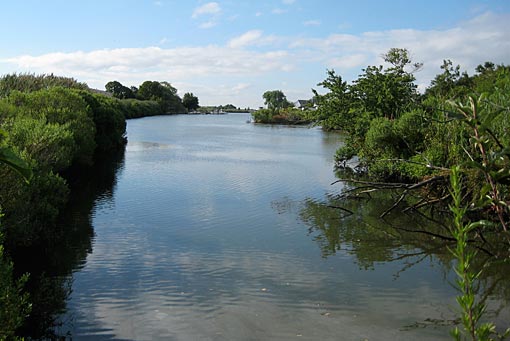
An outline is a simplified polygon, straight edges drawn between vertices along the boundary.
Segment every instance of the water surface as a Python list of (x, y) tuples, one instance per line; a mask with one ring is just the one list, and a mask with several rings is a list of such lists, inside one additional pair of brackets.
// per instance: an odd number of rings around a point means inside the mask
[(116, 174), (115, 187), (94, 201), (89, 221), (94, 231), (90, 253), (72, 273), (72, 290), (59, 332), (71, 335), (73, 339), (140, 340), (431, 340), (447, 339), (456, 312), (455, 291), (449, 283), (453, 278), (441, 257), (423, 251), (417, 243), (404, 245), (360, 216), (341, 220), (341, 211), (324, 208), (328, 199), (341, 191), (341, 185), (334, 185), (333, 156), (342, 136), (313, 128), (254, 125), (246, 123), (249, 114), (232, 114), (221, 116), (175, 116), (153, 117), (128, 121), (128, 143), (124, 159)]

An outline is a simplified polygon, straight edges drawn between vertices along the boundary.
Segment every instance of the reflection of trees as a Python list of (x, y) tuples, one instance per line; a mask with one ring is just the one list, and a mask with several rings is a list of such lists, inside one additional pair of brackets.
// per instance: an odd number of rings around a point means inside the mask
[(318, 202), (310, 199), (306, 200), (300, 214), (301, 219), (309, 226), (309, 232), (318, 243), (325, 258), (342, 249), (354, 255), (359, 265), (364, 268), (372, 268), (375, 262), (384, 262), (409, 257), (418, 257), (434, 252), (440, 257), (445, 256), (448, 263), (449, 257), (444, 247), (446, 241), (429, 237), (413, 231), (418, 231), (426, 227), (427, 222), (422, 219), (404, 214), (392, 217), (385, 222), (378, 217), (385, 206), (384, 201), (390, 202), (388, 198), (378, 198), (374, 200), (348, 200), (340, 201), (330, 196), (327, 202)]
[(96, 199), (111, 200), (116, 182), (116, 176), (124, 161), (124, 149), (117, 154), (107, 157), (97, 161), (95, 166), (79, 173), (75, 173), (67, 175), (71, 190), (70, 201), (61, 213), (54, 238), (42, 238), (40, 242), (25, 248), (17, 250), (13, 257), (18, 273), (30, 272), (30, 278), (27, 285), (32, 305), (32, 311), (21, 331), (22, 335), (31, 338), (56, 338), (53, 331), (59, 314), (65, 311), (67, 299), (70, 293), (72, 278), (72, 272), (83, 264), (88, 253), (92, 252), (92, 240), (94, 233), (91, 220)]
[[(447, 248), (452, 245), (452, 241), (445, 232), (446, 216), (442, 217), (436, 213), (434, 220), (428, 215), (395, 210), (383, 219), (379, 216), (394, 204), (395, 200), (389, 192), (372, 195), (371, 199), (343, 200), (330, 196), (323, 202), (308, 199), (304, 201), (299, 216), (308, 225), (310, 235), (318, 243), (324, 257), (332, 256), (340, 250), (352, 254), (361, 268), (372, 269), (377, 262), (404, 261), (403, 271), (426, 258), (433, 257), (441, 265), (446, 273), (451, 270), (452, 257)], [(484, 245), (475, 245), (477, 252), (473, 264), (476, 270), (482, 270), (479, 283), (480, 289), (479, 294), (488, 298), (495, 298), (504, 307), (510, 306), (510, 259), (495, 256), (503, 253), (495, 249), (505, 244), (492, 239), (488, 234)]]

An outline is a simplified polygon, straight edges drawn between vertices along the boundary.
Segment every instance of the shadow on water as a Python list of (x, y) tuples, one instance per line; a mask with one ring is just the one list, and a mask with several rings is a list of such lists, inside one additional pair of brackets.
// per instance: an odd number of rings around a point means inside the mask
[[(425, 261), (439, 266), (445, 280), (455, 287), (453, 268), (454, 260), (448, 248), (454, 246), (453, 242), (444, 231), (445, 225), (438, 221), (447, 221), (447, 217), (443, 216), (435, 222), (431, 221), (429, 216), (407, 213), (396, 210), (383, 219), (379, 216), (396, 201), (389, 193), (381, 193), (369, 199), (353, 200), (339, 199), (337, 195), (329, 195), (322, 201), (307, 199), (298, 204), (299, 219), (308, 227), (308, 234), (318, 245), (324, 258), (333, 257), (338, 254), (349, 254), (361, 270), (373, 270), (393, 262), (397, 263), (400, 269), (393, 273), (394, 279), (398, 279), (402, 273)], [(486, 318), (495, 322), (502, 331), (508, 327), (510, 299), (510, 263), (507, 257), (503, 259), (493, 257), (498, 251), (479, 248), (473, 265), (477, 271), (483, 270), (478, 283), (478, 294), (485, 300), (488, 307)], [(429, 326), (458, 324), (459, 320), (451, 320), (431, 318), (402, 328), (423, 328)], [(508, 247), (494, 241), (492, 246)], [(290, 206), (281, 203), (279, 207)]]
[(125, 150), (123, 149), (114, 155), (103, 156), (98, 159), (95, 166), (80, 172), (73, 172), (66, 177), (71, 189), (70, 199), (66, 207), (62, 210), (55, 230), (51, 232), (54, 236), (29, 247), (17, 250), (17, 254), (13, 255), (18, 272), (31, 274), (27, 286), (32, 306), (32, 311), (20, 333), (24, 336), (33, 339), (48, 338), (52, 339), (65, 337), (70, 335), (57, 335), (54, 328), (59, 324), (58, 316), (66, 310), (66, 302), (71, 292), (72, 280), (72, 274), (84, 265), (87, 255), (92, 252), (92, 242), (94, 235), (92, 224), (92, 219), (95, 203), (99, 200), (103, 201), (111, 199), (116, 185), (116, 179), (123, 166)]

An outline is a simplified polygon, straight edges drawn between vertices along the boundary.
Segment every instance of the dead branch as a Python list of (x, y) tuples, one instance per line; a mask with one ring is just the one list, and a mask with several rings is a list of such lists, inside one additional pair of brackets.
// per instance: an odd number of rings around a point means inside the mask
[[(341, 207), (340, 206), (328, 205), (327, 207), (341, 210), (346, 212), (350, 214), (348, 215), (353, 215), (354, 213), (354, 212), (348, 209)], [(345, 215), (344, 217), (346, 217)]]

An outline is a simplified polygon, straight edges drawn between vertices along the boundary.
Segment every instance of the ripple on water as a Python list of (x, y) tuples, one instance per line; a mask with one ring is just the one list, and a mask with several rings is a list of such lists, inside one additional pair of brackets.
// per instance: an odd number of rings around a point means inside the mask
[[(298, 219), (303, 200), (324, 201), (325, 194), (333, 191), (330, 185), (334, 178), (330, 161), (339, 140), (324, 140), (322, 131), (246, 125), (244, 117), (216, 117), (204, 117), (200, 121), (178, 116), (130, 121), (128, 125), (129, 136), (125, 164), (114, 191), (96, 201), (92, 222), (96, 236), (93, 241), (93, 253), (89, 254), (83, 267), (75, 273), (70, 310), (76, 317), (74, 338), (191, 340), (302, 339), (314, 340), (359, 339), (419, 339), (416, 334), (399, 334), (398, 328), (425, 316), (436, 308), (418, 299), (409, 299), (416, 291), (411, 287), (396, 286), (390, 273), (360, 271), (351, 254), (340, 252), (328, 259), (323, 259), (319, 248), (308, 234), (308, 228)], [(420, 293), (436, 302), (445, 298), (432, 281), (421, 283)], [(399, 320), (404, 310), (411, 318)]]

